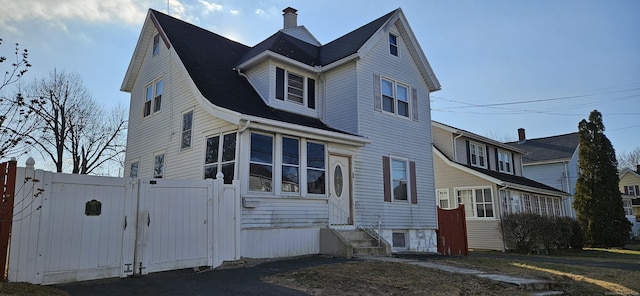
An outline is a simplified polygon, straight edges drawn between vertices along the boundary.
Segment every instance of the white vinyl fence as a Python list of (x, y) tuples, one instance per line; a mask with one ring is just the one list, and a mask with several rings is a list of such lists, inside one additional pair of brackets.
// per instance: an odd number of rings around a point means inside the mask
[(48, 284), (113, 277), (124, 277), (160, 271), (202, 266), (217, 267), (224, 261), (239, 259), (238, 247), (240, 206), (237, 185), (224, 185), (222, 179), (212, 180), (180, 180), (120, 178), (62, 174), (36, 170), (29, 166), (17, 170), (13, 223), (9, 256), (8, 281)]

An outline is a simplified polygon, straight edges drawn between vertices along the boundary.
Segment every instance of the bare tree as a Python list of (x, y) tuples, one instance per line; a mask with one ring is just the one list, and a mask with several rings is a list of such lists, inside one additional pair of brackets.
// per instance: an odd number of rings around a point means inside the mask
[[(124, 153), (126, 139), (123, 135), (126, 129), (125, 110), (121, 107), (114, 108), (108, 116), (101, 107), (97, 106), (93, 108), (86, 110), (84, 114), (76, 114), (71, 122), (70, 137), (70, 147), (73, 166), (72, 173), (88, 174), (93, 172), (97, 168), (109, 161), (118, 161), (118, 156)], [(95, 101), (91, 103), (95, 106)]]
[(103, 108), (98, 105), (84, 86), (80, 75), (54, 71), (46, 78), (36, 81), (27, 88), (30, 98), (36, 99), (44, 103), (32, 110), (40, 125), (38, 132), (28, 136), (42, 155), (49, 158), (55, 165), (57, 173), (62, 171), (68, 153), (72, 164), (71, 173), (87, 174), (124, 151), (124, 143), (121, 139), (126, 127), (123, 108), (118, 108), (110, 116), (106, 116)]
[(621, 171), (625, 169), (626, 168), (634, 171), (636, 170), (638, 165), (640, 165), (640, 147), (636, 147), (636, 148), (629, 152), (623, 152), (619, 153), (617, 157), (618, 161), (618, 170)]
[[(40, 103), (38, 100), (32, 101), (26, 100), (19, 91), (15, 96), (7, 97), (0, 93), (0, 158), (16, 155), (27, 151), (32, 146), (28, 139), (25, 143), (25, 135), (32, 133), (36, 126), (36, 122), (31, 115), (33, 111), (31, 107)], [(4, 75), (0, 83), (0, 91), (6, 91), (5, 87), (15, 83), (21, 79), (31, 66), (28, 60), (28, 53), (27, 49), (20, 50), (18, 42), (16, 43), (13, 55), (10, 61), (6, 56), (0, 56), (0, 66), (7, 65), (4, 63), (12, 63), (3, 71)], [(3, 43), (0, 37), (0, 45)]]

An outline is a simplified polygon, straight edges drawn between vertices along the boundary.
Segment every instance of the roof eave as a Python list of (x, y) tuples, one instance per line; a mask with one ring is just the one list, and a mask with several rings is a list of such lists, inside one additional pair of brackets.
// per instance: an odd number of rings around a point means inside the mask
[(269, 50), (267, 50), (261, 53), (238, 65), (239, 66), (235, 67), (241, 71), (244, 71), (252, 67), (261, 62), (270, 58), (276, 60), (293, 65), (311, 72), (318, 72), (317, 68), (303, 63), (298, 61), (282, 55)]
[(361, 136), (351, 135), (315, 128), (273, 120), (255, 116), (247, 115), (242, 115), (242, 119), (250, 122), (249, 127), (262, 128), (274, 132), (286, 132), (290, 134), (292, 130), (298, 132), (302, 135), (312, 134), (331, 138), (333, 142), (361, 147), (372, 142), (370, 140)]
[(467, 137), (473, 139), (499, 147), (522, 154), (526, 154), (528, 152), (501, 142), (488, 138), (479, 135), (465, 130), (460, 129), (432, 120), (432, 125), (450, 132)]

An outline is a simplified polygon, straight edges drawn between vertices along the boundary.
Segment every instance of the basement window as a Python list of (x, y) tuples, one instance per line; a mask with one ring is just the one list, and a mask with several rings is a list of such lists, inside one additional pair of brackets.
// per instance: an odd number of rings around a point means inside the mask
[(392, 235), (392, 239), (393, 247), (396, 248), (405, 248), (407, 247), (406, 238), (406, 233), (404, 232), (393, 232)]

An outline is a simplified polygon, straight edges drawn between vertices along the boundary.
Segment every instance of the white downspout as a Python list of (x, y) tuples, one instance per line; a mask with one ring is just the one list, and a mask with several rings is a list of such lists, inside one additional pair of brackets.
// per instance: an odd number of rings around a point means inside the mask
[[(500, 225), (503, 225), (504, 221), (503, 219), (504, 215), (503, 216), (502, 210), (500, 196), (500, 191), (506, 190), (508, 188), (508, 184), (502, 184), (503, 187), (498, 189), (498, 211), (500, 215)], [(507, 249), (507, 245), (505, 235), (505, 231), (504, 227), (501, 226), (502, 233), (503, 251), (505, 253)], [(506, 198), (506, 194), (505, 192), (505, 196)]]
[(462, 132), (459, 132), (459, 135), (455, 136), (453, 139), (454, 158), (453, 160), (454, 162), (458, 162), (457, 153), (457, 147), (456, 140), (464, 135), (463, 134)]

